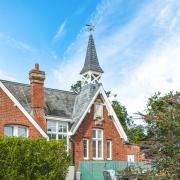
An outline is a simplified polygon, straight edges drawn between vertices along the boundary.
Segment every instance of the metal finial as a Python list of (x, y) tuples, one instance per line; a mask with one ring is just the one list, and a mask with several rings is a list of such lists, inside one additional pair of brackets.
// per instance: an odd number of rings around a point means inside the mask
[(91, 33), (92, 32), (94, 31), (94, 27), (95, 27), (91, 22), (90, 24), (86, 24), (87, 28), (87, 31)]

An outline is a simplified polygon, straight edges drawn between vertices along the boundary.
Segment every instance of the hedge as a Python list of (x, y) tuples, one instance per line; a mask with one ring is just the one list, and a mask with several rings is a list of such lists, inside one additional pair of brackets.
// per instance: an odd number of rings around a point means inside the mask
[(29, 180), (52, 179), (61, 180), (65, 179), (68, 167), (70, 165), (71, 159), (67, 153), (65, 149), (64, 142), (62, 141), (48, 141), (44, 139), (30, 139), (18, 138), (12, 137), (14, 138), (0, 138), (0, 179), (5, 180), (20, 180), (24, 179)]

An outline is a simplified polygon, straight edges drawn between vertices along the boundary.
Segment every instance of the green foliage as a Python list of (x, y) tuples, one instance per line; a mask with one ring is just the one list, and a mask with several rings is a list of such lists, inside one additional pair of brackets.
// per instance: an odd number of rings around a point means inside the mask
[(124, 169), (120, 171), (119, 170), (119, 175), (118, 179), (121, 180), (134, 180), (132, 179), (136, 180), (134, 179), (143, 180), (156, 180), (156, 179), (153, 173), (152, 169), (144, 168), (140, 167), (142, 166), (137, 166), (131, 165), (129, 166), (128, 166)]
[(77, 94), (79, 94), (81, 91), (81, 86), (82, 88), (81, 81), (77, 81), (75, 84), (71, 85), (71, 89), (70, 90)]
[(147, 123), (147, 134), (145, 144), (147, 148), (146, 156), (153, 160), (154, 167), (158, 170), (158, 174), (159, 178), (166, 179), (176, 179), (180, 178), (180, 175), (178, 174), (180, 165), (180, 95), (179, 91), (174, 94), (172, 92), (162, 97), (160, 93), (156, 94), (149, 99), (147, 107), (147, 114), (140, 114), (144, 119)]
[(113, 100), (115, 101), (112, 101), (112, 106), (120, 122), (124, 129), (125, 130), (129, 129), (128, 128), (132, 123), (132, 121), (128, 115), (126, 108), (120, 104), (117, 100)]
[(133, 124), (128, 130), (128, 135), (130, 142), (130, 143), (134, 144), (138, 144), (140, 142), (144, 141), (146, 136), (144, 130), (144, 126), (140, 125), (135, 125)]
[[(109, 96), (110, 98), (111, 92), (111, 91), (107, 91), (105, 92), (108, 98)], [(116, 95), (115, 94), (115, 96), (116, 96)]]
[(117, 100), (114, 100), (112, 103), (113, 108), (120, 122), (123, 127), (123, 128), (128, 136), (129, 140), (129, 142), (135, 144), (139, 143), (139, 142), (144, 140), (145, 137), (144, 128), (142, 125), (135, 125), (131, 117), (130, 118), (125, 107), (120, 104)]
[(18, 138), (12, 137), (14, 138), (0, 138), (0, 179), (5, 180), (25, 180), (23, 179), (30, 180), (35, 179), (39, 180), (44, 179), (52, 179), (61, 180), (65, 179), (67, 169), (70, 164), (71, 158), (67, 153), (65, 149), (63, 141), (48, 141), (44, 139), (36, 139), (29, 140), (31, 139)]

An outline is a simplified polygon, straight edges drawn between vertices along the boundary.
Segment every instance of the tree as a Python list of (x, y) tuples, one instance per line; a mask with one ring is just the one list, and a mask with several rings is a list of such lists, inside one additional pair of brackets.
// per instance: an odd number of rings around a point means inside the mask
[(162, 97), (160, 93), (157, 93), (148, 100), (147, 109), (147, 114), (140, 114), (147, 124), (146, 131), (147, 129), (147, 135), (145, 139), (147, 150), (146, 156), (151, 159), (152, 159), (153, 165), (157, 171), (157, 179), (180, 179), (180, 175), (178, 173), (180, 165), (180, 92), (173, 93), (172, 92)]
[(77, 94), (79, 94), (81, 90), (82, 84), (81, 86), (81, 81), (77, 81), (75, 84), (71, 85), (71, 89), (70, 90)]
[(128, 130), (128, 135), (130, 143), (134, 144), (138, 144), (143, 141), (145, 140), (146, 136), (145, 132), (144, 127), (143, 125), (137, 125), (133, 123)]
[(116, 100), (113, 100), (112, 102), (112, 106), (119, 120), (125, 131), (129, 131), (128, 130), (132, 123), (132, 120), (128, 115), (126, 108), (120, 104), (121, 103)]

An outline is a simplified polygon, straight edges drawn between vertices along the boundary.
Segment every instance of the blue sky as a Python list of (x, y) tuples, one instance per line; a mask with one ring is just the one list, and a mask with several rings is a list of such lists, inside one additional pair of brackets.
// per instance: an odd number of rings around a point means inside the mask
[(54, 1), (46, 0), (12, 0), (0, 0), (0, 78), (12, 80), (20, 82), (28, 83), (28, 71), (38, 62), (42, 70), (46, 70), (46, 86), (56, 88), (69, 90), (71, 84), (80, 79), (79, 73), (83, 65), (87, 45), (88, 35), (85, 29), (85, 24), (92, 22), (95, 26), (94, 38), (100, 63), (104, 71), (102, 81), (105, 89), (110, 90), (117, 95), (121, 103), (126, 106), (131, 115), (135, 112), (144, 110), (148, 97), (159, 91), (166, 93), (172, 91), (180, 90), (180, 8), (180, 0), (92, 0), (52, 0)]

